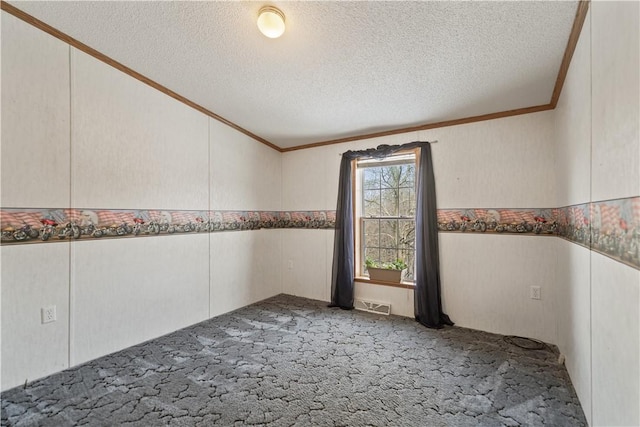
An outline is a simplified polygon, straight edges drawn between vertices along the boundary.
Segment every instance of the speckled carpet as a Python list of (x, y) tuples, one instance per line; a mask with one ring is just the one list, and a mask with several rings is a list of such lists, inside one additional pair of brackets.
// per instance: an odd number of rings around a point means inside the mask
[(577, 426), (587, 424), (564, 366), (556, 363), (557, 355), (550, 350), (525, 350), (506, 343), (502, 336), (455, 327), (438, 330), (427, 329), (411, 319), (327, 308), (326, 303), (282, 295), (113, 354), (3, 393), (1, 424), (14, 426), (119, 425), (158, 426), (258, 425), (281, 426), (509, 426), (522, 425)]

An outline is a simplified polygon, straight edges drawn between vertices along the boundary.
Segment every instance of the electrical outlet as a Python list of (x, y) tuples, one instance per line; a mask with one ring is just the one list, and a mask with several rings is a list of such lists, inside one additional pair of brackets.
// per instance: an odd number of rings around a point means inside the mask
[(541, 300), (541, 290), (540, 286), (531, 286), (530, 291), (530, 295), (531, 299)]
[(42, 324), (48, 323), (56, 321), (56, 307), (54, 304), (53, 306), (43, 307), (41, 310), (41, 318)]
[(288, 260), (288, 270), (293, 270), (294, 264), (293, 266), (293, 262), (292, 260)]

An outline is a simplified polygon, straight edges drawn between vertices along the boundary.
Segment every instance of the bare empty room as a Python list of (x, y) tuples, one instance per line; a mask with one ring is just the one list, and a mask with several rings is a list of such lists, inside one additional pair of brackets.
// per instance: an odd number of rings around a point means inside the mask
[(1, 0), (0, 384), (1, 426), (209, 426), (640, 426), (640, 3), (611, 1), (443, 2), (415, 1), (182, 1), (150, 2)]

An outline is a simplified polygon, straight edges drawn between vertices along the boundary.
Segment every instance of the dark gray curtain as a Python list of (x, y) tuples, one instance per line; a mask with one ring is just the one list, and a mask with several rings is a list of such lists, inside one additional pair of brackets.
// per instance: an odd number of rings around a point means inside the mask
[(353, 309), (354, 295), (354, 234), (352, 200), (352, 162), (353, 158), (349, 152), (343, 154), (341, 160), (336, 214), (332, 276), (331, 302), (330, 307), (339, 307), (343, 309)]
[(399, 151), (420, 148), (420, 158), (417, 176), (416, 196), (417, 200), (416, 225), (416, 261), (415, 314), (416, 320), (428, 327), (438, 328), (445, 324), (453, 324), (441, 309), (436, 205), (435, 192), (435, 183), (432, 165), (430, 144), (426, 142), (412, 142), (406, 144), (393, 146), (381, 145), (374, 149), (359, 151), (348, 151), (342, 154), (339, 181), (332, 275), (331, 306), (346, 309), (352, 309), (354, 300), (354, 237), (352, 188), (352, 160), (363, 158), (384, 158)]
[(442, 310), (440, 290), (441, 286), (440, 277), (437, 213), (435, 182), (430, 144), (421, 146), (416, 184), (416, 223), (415, 234), (416, 256), (414, 302), (414, 311), (416, 320), (427, 327), (434, 328), (440, 328), (444, 325), (453, 325), (450, 319)]

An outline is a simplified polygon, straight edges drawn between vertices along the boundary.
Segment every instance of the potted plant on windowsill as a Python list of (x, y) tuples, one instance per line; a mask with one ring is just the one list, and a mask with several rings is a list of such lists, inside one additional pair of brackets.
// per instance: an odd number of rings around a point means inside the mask
[(370, 281), (380, 281), (400, 283), (402, 279), (403, 272), (408, 266), (401, 258), (391, 263), (384, 263), (380, 264), (368, 258), (365, 261), (366, 268), (369, 274)]

